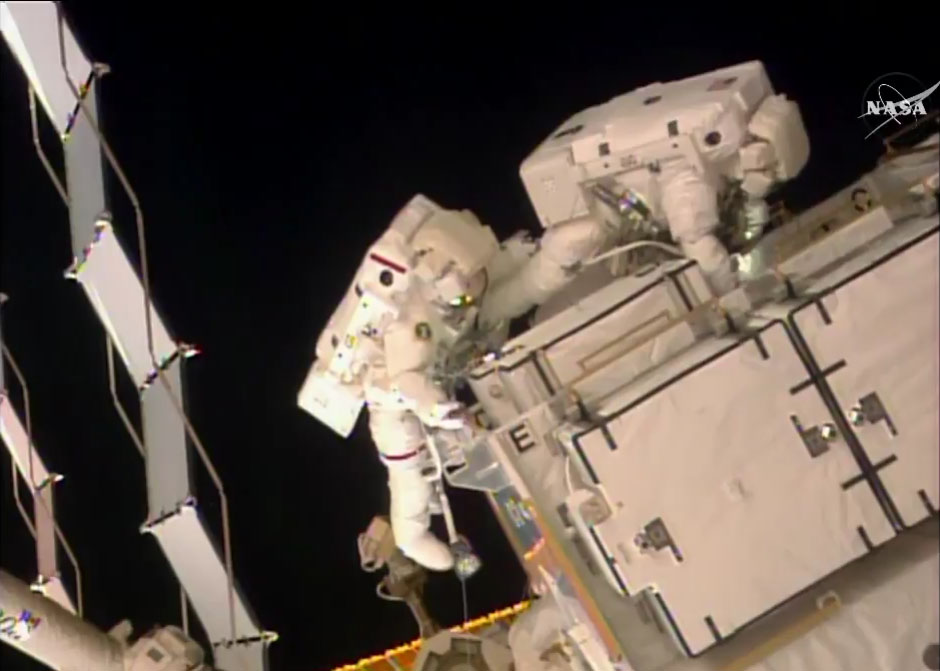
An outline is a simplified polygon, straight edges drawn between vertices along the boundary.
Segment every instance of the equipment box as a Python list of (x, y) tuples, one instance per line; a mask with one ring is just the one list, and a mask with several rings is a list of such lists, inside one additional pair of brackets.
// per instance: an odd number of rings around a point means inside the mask
[(507, 343), (498, 359), (475, 369), (470, 376), (471, 387), (490, 418), (501, 425), (565, 390), (575, 392), (583, 399), (595, 399), (610, 393), (644, 371), (654, 367), (693, 343), (708, 327), (686, 319), (690, 313), (710, 300), (712, 296), (697, 265), (684, 261), (645, 276), (621, 278)]
[(843, 484), (858, 474), (858, 464), (832, 425), (832, 415), (812, 383), (809, 371), (783, 321), (756, 322), (751, 337), (709, 338), (633, 382), (601, 408), (599, 424), (576, 437), (575, 447), (586, 471), (611, 502), (612, 515), (592, 526), (591, 536), (628, 595), (650, 589), (686, 653), (693, 657), (895, 534), (870, 487), (845, 488)]
[(863, 254), (809, 288), (815, 299), (793, 310), (788, 319), (798, 338), (806, 345), (811, 366), (819, 375), (832, 404), (848, 422), (847, 431), (857, 444), (860, 462), (856, 477), (845, 486), (864, 487), (865, 475), (876, 476), (884, 488), (885, 505), (901, 526), (912, 526), (940, 508), (940, 416), (940, 367), (937, 360), (940, 349), (940, 297), (937, 290), (940, 283), (940, 237), (935, 226), (908, 240), (898, 241), (898, 246), (887, 255)]

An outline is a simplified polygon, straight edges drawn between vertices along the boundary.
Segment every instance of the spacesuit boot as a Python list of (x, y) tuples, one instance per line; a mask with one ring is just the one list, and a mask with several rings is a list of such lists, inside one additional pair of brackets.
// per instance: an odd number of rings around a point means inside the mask
[(391, 497), (390, 519), (396, 544), (404, 554), (428, 569), (439, 571), (447, 571), (454, 567), (454, 559), (449, 547), (435, 536), (430, 530), (431, 505), (433, 497), (432, 485), (423, 478), (420, 468), (410, 467), (390, 467), (388, 480)]

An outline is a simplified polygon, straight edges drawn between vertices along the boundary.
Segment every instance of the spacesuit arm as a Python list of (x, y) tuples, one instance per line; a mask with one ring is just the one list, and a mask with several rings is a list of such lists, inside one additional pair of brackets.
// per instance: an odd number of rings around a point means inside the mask
[(451, 401), (444, 390), (432, 380), (429, 369), (433, 363), (436, 347), (430, 324), (419, 317), (404, 315), (389, 325), (385, 333), (384, 342), (385, 357), (391, 391), (397, 395), (405, 407), (415, 413), (424, 425), (449, 429), (458, 429), (463, 425), (463, 421), (448, 416), (461, 405)]
[(599, 251), (610, 235), (604, 224), (589, 218), (570, 222), (547, 229), (540, 242), (539, 248), (518, 271), (490, 289), (484, 298), (480, 313), (480, 323), (485, 328), (491, 328), (502, 322), (522, 315), (532, 308), (544, 302), (573, 279), (579, 266)]
[(674, 239), (678, 241), (685, 255), (696, 261), (708, 278), (713, 290), (722, 294), (734, 288), (736, 281), (728, 252), (715, 235), (719, 220), (716, 189), (691, 167), (681, 165), (671, 169), (664, 169), (660, 175), (660, 184), (662, 207)]

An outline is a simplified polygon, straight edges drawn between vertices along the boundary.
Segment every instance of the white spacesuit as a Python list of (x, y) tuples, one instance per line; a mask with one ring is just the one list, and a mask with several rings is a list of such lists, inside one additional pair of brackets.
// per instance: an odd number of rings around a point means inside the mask
[(518, 234), (503, 244), (469, 212), (444, 210), (419, 194), (396, 217), (389, 228), (367, 254), (345, 298), (317, 342), (317, 359), (297, 399), (302, 407), (345, 437), (351, 432), (362, 406), (368, 404), (370, 433), (388, 470), (391, 499), (390, 517), (396, 542), (405, 554), (429, 569), (448, 570), (454, 565), (451, 549), (428, 530), (434, 503), (433, 487), (422, 472), (429, 466), (428, 431), (457, 431), (467, 425), (459, 403), (452, 400), (440, 374), (450, 355), (471, 332), (489, 334), (496, 345), (510, 318), (521, 315), (567, 283), (578, 266), (605, 245), (608, 228), (591, 221), (575, 222), (549, 230), (537, 245)]
[(389, 471), (390, 517), (397, 544), (406, 555), (430, 569), (447, 570), (453, 565), (452, 552), (428, 530), (434, 488), (422, 473), (430, 458), (426, 431), (457, 431), (466, 425), (458, 404), (452, 400), (442, 378), (448, 358), (473, 330), (498, 337), (508, 321), (545, 301), (575, 277), (581, 265), (600, 251), (616, 244), (631, 227), (665, 224), (685, 255), (697, 261), (719, 294), (737, 284), (729, 253), (717, 238), (720, 192), (735, 185), (747, 195), (745, 206), (753, 235), (767, 221), (766, 192), (776, 183), (796, 176), (808, 159), (808, 139), (795, 103), (774, 94), (762, 65), (756, 61), (677, 82), (650, 85), (575, 116), (525, 160), (520, 171), (539, 220), (547, 230), (535, 246), (518, 236), (503, 244), (470, 213), (445, 210), (418, 195), (397, 216), (364, 258), (352, 285), (318, 341), (317, 358), (300, 393), (299, 405), (342, 435), (349, 436), (364, 404), (369, 406), (371, 434)]
[(796, 103), (773, 91), (762, 63), (754, 61), (681, 80), (645, 86), (572, 116), (522, 163), (521, 176), (539, 220), (547, 228), (572, 221), (598, 218), (613, 226), (624, 224), (638, 231), (664, 225), (685, 256), (697, 261), (719, 295), (733, 288), (737, 281), (728, 251), (716, 236), (721, 223), (719, 204), (722, 196), (737, 188), (745, 196), (742, 206), (748, 222), (746, 238), (753, 241), (770, 218), (764, 198), (773, 186), (796, 176), (808, 162), (809, 140)]

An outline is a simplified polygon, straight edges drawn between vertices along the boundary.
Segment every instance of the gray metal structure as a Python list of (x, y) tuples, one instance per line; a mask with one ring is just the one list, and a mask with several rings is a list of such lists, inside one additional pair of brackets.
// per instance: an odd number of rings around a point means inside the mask
[[(444, 471), (451, 485), (486, 490), (505, 532), (537, 588), (571, 607), (570, 631), (590, 632), (582, 656), (638, 670), (746, 668), (763, 658), (732, 643), (775, 617), (784, 606), (876, 553), (892, 551), (901, 538), (933, 528), (940, 503), (938, 468), (937, 304), (940, 233), (936, 198), (938, 138), (936, 134), (910, 151), (896, 154), (828, 200), (787, 221), (738, 260), (743, 285), (731, 292), (715, 296), (692, 261), (675, 261), (571, 295), (468, 374), (482, 428), (461, 469)], [(836, 668), (821, 659), (840, 660), (839, 668), (916, 668), (899, 662), (935, 641), (936, 601), (922, 603), (924, 628), (910, 626), (907, 607), (870, 611), (895, 621), (909, 641), (885, 624), (846, 627), (840, 635), (854, 647), (879, 650), (870, 666), (842, 664), (844, 642), (805, 639), (792, 661), (756, 669)], [(915, 591), (934, 592), (926, 565)], [(764, 657), (785, 645), (769, 638), (759, 643)], [(744, 662), (728, 668), (718, 661), (731, 651)], [(934, 535), (925, 553), (935, 567), (938, 546)]]
[[(136, 196), (98, 125), (97, 93), (100, 80), (109, 68), (90, 60), (78, 44), (57, 2), (5, 3), (0, 4), (0, 25), (4, 38), (28, 78), (35, 147), (69, 210), (74, 263), (65, 275), (81, 284), (107, 332), (110, 362), (115, 348), (139, 392), (143, 429), (140, 437), (117, 402), (112, 375), (112, 394), (121, 417), (145, 459), (149, 513), (141, 531), (152, 534), (162, 548), (209, 637), (216, 666), (227, 671), (259, 671), (267, 667), (267, 646), (276, 636), (262, 630), (235, 583), (232, 563), (227, 501), (222, 484), (182, 405), (181, 361), (196, 351), (173, 339), (150, 298), (143, 213)], [(140, 246), (141, 269), (139, 275), (114, 235), (112, 215), (107, 211), (103, 159), (110, 165), (136, 212), (136, 231)], [(222, 507), (223, 549), (219, 552), (195, 501), (190, 446), (195, 449), (216, 486)], [(35, 102), (37, 98), (63, 143), (67, 184), (61, 185), (43, 152), (36, 129)], [(42, 487), (46, 472), (27, 438), (11, 448), (25, 477), (32, 482), (38, 498), (49, 498), (45, 510), (52, 521), (51, 487)], [(40, 549), (41, 576), (45, 557), (51, 557), (48, 526), (44, 521)]]
[(0, 570), (0, 635), (3, 641), (53, 669), (93, 669), (97, 671), (124, 671), (124, 648), (120, 641), (102, 632), (58, 604), (32, 591), (27, 585), (5, 571)]
[[(0, 437), (10, 453), (13, 492), (17, 506), (36, 544), (37, 575), (32, 588), (42, 593), (72, 613), (82, 614), (82, 590), (81, 573), (73, 552), (55, 521), (53, 486), (62, 480), (62, 475), (49, 472), (32, 442), (28, 386), (12, 354), (3, 342), (2, 333), (0, 328), (0, 347), (2, 351), (0, 358)], [(77, 600), (73, 600), (64, 587), (59, 569), (58, 550), (60, 545), (70, 559), (75, 576)], [(22, 392), (25, 422), (11, 401), (7, 383), (8, 379), (17, 381)], [(31, 519), (20, 498), (19, 477), (27, 483), (33, 502)], [(9, 377), (5, 371), (7, 364), (14, 375)]]

